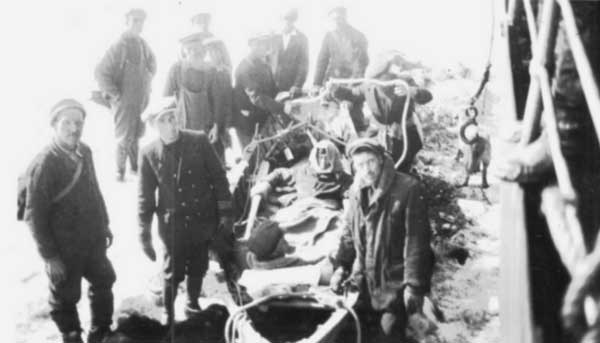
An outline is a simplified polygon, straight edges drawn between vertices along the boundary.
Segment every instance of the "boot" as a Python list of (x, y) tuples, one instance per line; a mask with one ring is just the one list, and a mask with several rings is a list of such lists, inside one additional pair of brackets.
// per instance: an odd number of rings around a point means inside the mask
[(71, 332), (63, 333), (62, 335), (63, 343), (83, 343), (83, 341), (81, 337), (81, 332), (79, 331), (69, 331)]
[(198, 299), (201, 291), (203, 278), (201, 277), (193, 277), (187, 276), (187, 302), (185, 310), (185, 314), (188, 319), (200, 313), (201, 309), (198, 302)]
[(174, 305), (177, 294), (177, 286), (172, 287), (167, 282), (164, 286), (163, 291), (164, 313), (163, 312), (162, 324), (169, 326), (174, 323), (175, 315)]
[(87, 343), (100, 343), (104, 341), (104, 340), (110, 333), (111, 332), (110, 327), (106, 326), (96, 326), (91, 328), (87, 338)]

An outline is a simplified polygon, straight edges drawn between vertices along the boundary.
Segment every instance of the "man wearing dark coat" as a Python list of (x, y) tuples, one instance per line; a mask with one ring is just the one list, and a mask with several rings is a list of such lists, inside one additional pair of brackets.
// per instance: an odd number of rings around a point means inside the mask
[(367, 49), (368, 43), (365, 35), (350, 25), (347, 20), (347, 10), (343, 7), (335, 7), (329, 13), (330, 18), (335, 26), (334, 30), (327, 32), (322, 43), (321, 49), (317, 58), (317, 63), (313, 85), (318, 88), (322, 87), (329, 78), (358, 78), (363, 77), (369, 61)]
[(200, 311), (198, 300), (202, 286), (202, 282), (208, 267), (208, 250), (210, 242), (216, 234), (217, 230), (230, 230), (231, 222), (231, 196), (225, 171), (207, 137), (203, 132), (180, 130), (175, 113), (175, 106), (167, 105), (156, 111), (149, 111), (146, 118), (152, 127), (156, 128), (160, 137), (142, 150), (140, 158), (140, 173), (138, 199), (138, 213), (140, 230), (140, 239), (144, 253), (153, 261), (157, 258), (152, 244), (151, 231), (152, 218), (156, 214), (158, 221), (158, 233), (165, 247), (164, 264), (164, 281), (163, 294), (166, 322), (171, 324), (174, 319), (174, 310), (173, 306), (179, 284), (187, 275), (187, 300), (186, 311), (188, 315)]
[(355, 180), (350, 189), (348, 208), (346, 208), (346, 225), (340, 243), (337, 259), (340, 265), (332, 277), (331, 286), (335, 291), (339, 291), (344, 279), (359, 289), (365, 312), (377, 315), (380, 319), (377, 342), (400, 342), (404, 338), (407, 315), (422, 308), (424, 294), (430, 290), (430, 282), (432, 273), (433, 257), (430, 245), (431, 232), (427, 215), (427, 207), (419, 182), (410, 175), (396, 171), (391, 159), (377, 142), (368, 138), (360, 138), (349, 144), (346, 151), (351, 158), (355, 171)]
[(195, 31), (204, 35), (211, 40), (211, 44), (207, 45), (208, 61), (219, 70), (226, 70), (231, 76), (232, 66), (231, 59), (228, 51), (223, 41), (219, 39), (210, 31), (210, 27), (212, 18), (211, 14), (207, 12), (199, 12), (191, 18), (191, 23)]
[[(272, 53), (273, 41), (273, 35), (269, 33), (258, 33), (251, 36), (248, 42), (250, 49), (249, 55), (241, 61), (235, 72), (235, 79), (234, 94), (235, 110), (232, 119), (238, 133), (242, 146), (249, 145), (257, 124), (261, 129), (270, 124), (282, 120), (281, 115), (290, 113), (292, 108), (275, 100), (278, 91), (271, 68), (266, 59)], [(285, 103), (291, 105), (291, 102)]]
[(109, 221), (104, 200), (99, 188), (90, 148), (80, 141), (86, 113), (82, 105), (73, 99), (63, 99), (51, 109), (51, 124), (55, 132), (54, 140), (37, 155), (28, 169), (27, 174), (25, 216), (40, 254), (45, 263), (50, 289), (50, 315), (62, 334), (64, 343), (82, 343), (80, 322), (76, 306), (80, 299), (82, 277), (88, 281), (91, 312), (91, 327), (87, 339), (89, 343), (101, 342), (110, 329), (113, 311), (113, 301), (112, 286), (116, 279), (115, 273), (105, 251), (112, 243), (112, 235), (109, 229)]
[(222, 161), (224, 160), (224, 146), (220, 138), (225, 134), (225, 126), (231, 111), (231, 103), (232, 91), (229, 78), (218, 72), (217, 68), (204, 60), (208, 48), (203, 41), (209, 37), (205, 34), (196, 32), (182, 38), (181, 42), (183, 46), (182, 59), (174, 64), (169, 71), (163, 96), (175, 96), (177, 100), (177, 110), (178, 120), (184, 129), (203, 131), (208, 134), (208, 138)]
[(288, 91), (292, 99), (302, 95), (302, 88), (307, 78), (309, 63), (308, 38), (296, 28), (295, 23), (298, 18), (298, 13), (297, 9), (291, 9), (285, 13), (283, 17), (284, 23), (282, 33), (275, 35), (275, 47), (274, 76), (278, 92)]
[(142, 31), (146, 15), (142, 9), (133, 9), (126, 13), (127, 30), (115, 44), (111, 46), (97, 66), (95, 72), (95, 77), (102, 92), (109, 103), (114, 116), (115, 130), (115, 136), (117, 140), (116, 160), (117, 170), (117, 180), (124, 181), (126, 162), (129, 158), (131, 170), (134, 174), (137, 170), (139, 140), (144, 134), (144, 126), (140, 118), (148, 103), (152, 80), (156, 72), (156, 61), (155, 56), (147, 43), (140, 35)]

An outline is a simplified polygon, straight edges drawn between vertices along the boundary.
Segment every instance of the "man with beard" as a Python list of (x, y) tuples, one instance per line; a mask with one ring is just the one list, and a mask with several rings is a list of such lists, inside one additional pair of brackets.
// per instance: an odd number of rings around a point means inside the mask
[(355, 172), (355, 180), (350, 189), (345, 228), (339, 246), (337, 260), (340, 264), (332, 277), (331, 286), (334, 291), (340, 292), (344, 279), (349, 284), (359, 289), (361, 302), (360, 310), (366, 318), (375, 316), (380, 320), (376, 342), (401, 342), (404, 338), (408, 315), (422, 309), (424, 294), (429, 291), (433, 264), (433, 256), (430, 246), (431, 231), (427, 215), (427, 206), (419, 182), (412, 176), (396, 171), (392, 160), (385, 152), (382, 146), (372, 139), (360, 138), (347, 145), (347, 154), (351, 158)]
[(30, 228), (39, 252), (44, 261), (49, 280), (50, 296), (50, 315), (62, 334), (63, 343), (80, 343), (82, 330), (76, 306), (80, 299), (82, 277), (88, 281), (91, 313), (91, 328), (87, 339), (89, 343), (99, 343), (110, 332), (113, 310), (112, 286), (116, 278), (111, 262), (107, 259), (106, 250), (112, 243), (113, 236), (108, 226), (109, 222), (104, 200), (99, 188), (90, 148), (80, 141), (86, 114), (82, 104), (72, 99), (63, 99), (52, 108), (50, 122), (54, 130), (54, 140), (38, 154), (28, 169), (26, 187), (25, 218)]
[(97, 66), (95, 72), (95, 77), (104, 96), (108, 101), (114, 116), (115, 128), (115, 135), (117, 140), (116, 159), (118, 181), (124, 181), (126, 162), (129, 158), (131, 170), (135, 174), (137, 170), (139, 140), (144, 132), (144, 126), (140, 118), (148, 103), (151, 81), (156, 71), (156, 60), (154, 54), (144, 39), (140, 36), (146, 17), (145, 11), (141, 9), (132, 9), (126, 13), (126, 30), (115, 44), (111, 46)]

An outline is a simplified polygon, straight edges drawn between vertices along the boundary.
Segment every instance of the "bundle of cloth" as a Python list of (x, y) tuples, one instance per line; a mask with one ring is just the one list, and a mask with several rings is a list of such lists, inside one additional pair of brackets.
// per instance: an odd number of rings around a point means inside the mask
[[(332, 247), (336, 247), (343, 227), (343, 203), (345, 194), (352, 183), (352, 177), (344, 171), (340, 152), (334, 144), (326, 139), (317, 143), (311, 151), (308, 161), (296, 169), (275, 169), (264, 179), (258, 181), (251, 191), (251, 195), (260, 195), (267, 206), (263, 210), (270, 218), (259, 221), (253, 229), (247, 244), (246, 262), (249, 269), (246, 273), (255, 273), (259, 271), (272, 271), (269, 277), (251, 278), (264, 280), (264, 286), (273, 286), (273, 280), (279, 279), (276, 274), (281, 273), (286, 274), (290, 271), (285, 269), (306, 266), (317, 266), (312, 269), (302, 268), (308, 285), (319, 281), (320, 264), (327, 264), (332, 252)], [(298, 187), (311, 187), (307, 192), (298, 192), (296, 180), (304, 182), (298, 182)], [(297, 193), (307, 193), (308, 195), (297, 199)], [(302, 283), (295, 278), (288, 281), (295, 283)], [(310, 177), (310, 182), (297, 179)], [(253, 282), (252, 288), (261, 288)], [(275, 201), (272, 197), (283, 200)]]

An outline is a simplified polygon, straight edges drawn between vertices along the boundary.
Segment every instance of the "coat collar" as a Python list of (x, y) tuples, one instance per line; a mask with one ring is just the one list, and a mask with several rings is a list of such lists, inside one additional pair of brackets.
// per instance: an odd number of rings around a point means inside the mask
[[(368, 206), (370, 207), (378, 201), (390, 190), (391, 186), (394, 181), (396, 177), (396, 171), (392, 159), (387, 155), (385, 155), (379, 180), (373, 191), (369, 197), (369, 201)], [(367, 194), (369, 186), (364, 184), (363, 180), (356, 179), (352, 187), (354, 188), (354, 193), (358, 195), (360, 202), (358, 203), (362, 203), (363, 197)]]

